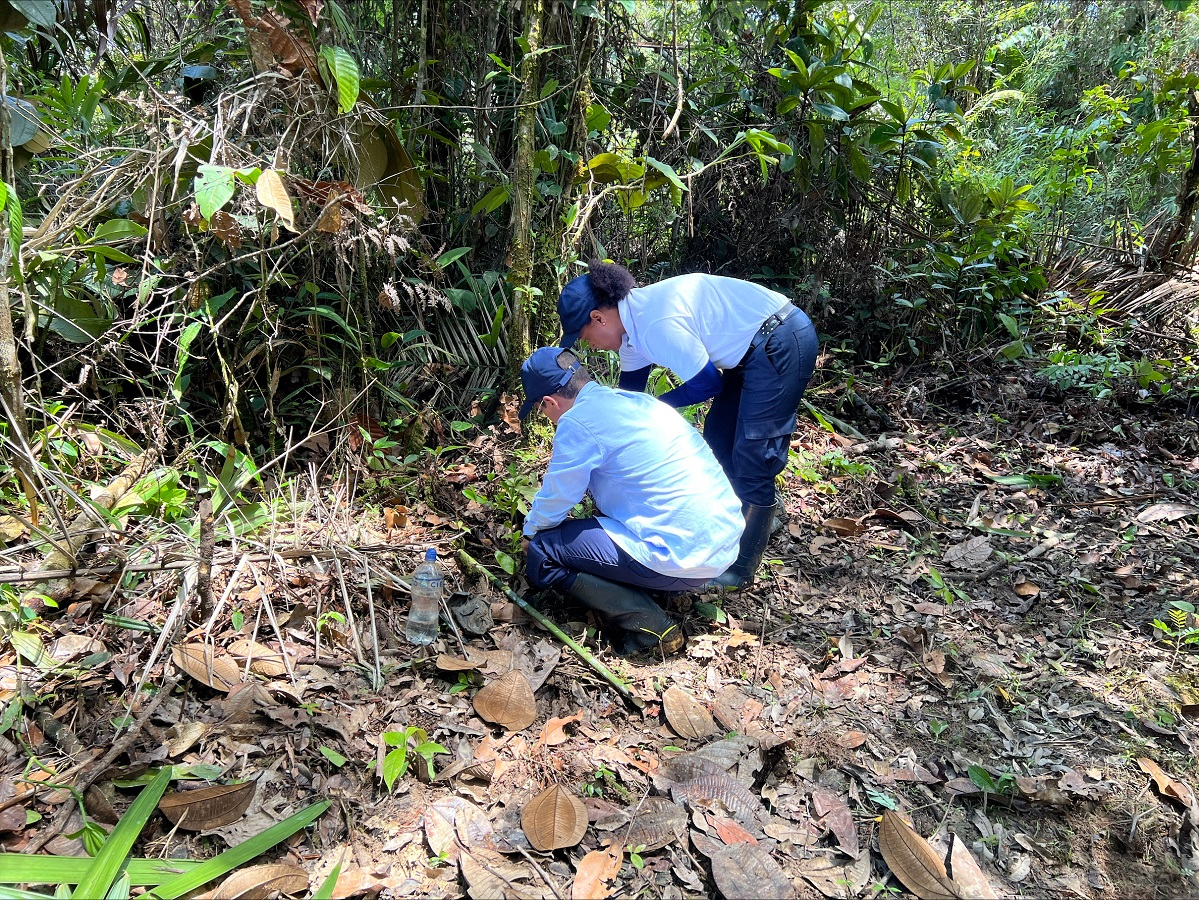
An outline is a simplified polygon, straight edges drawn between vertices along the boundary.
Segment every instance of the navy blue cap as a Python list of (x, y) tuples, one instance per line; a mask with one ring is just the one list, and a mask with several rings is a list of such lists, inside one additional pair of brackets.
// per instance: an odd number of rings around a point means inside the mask
[(520, 419), (527, 417), (536, 403), (561, 389), (571, 378), (581, 365), (577, 360), (569, 369), (561, 369), (558, 364), (558, 357), (565, 351), (559, 347), (543, 347), (533, 352), (521, 366), (521, 378), (526, 398), (519, 412)]
[(588, 275), (580, 275), (569, 282), (559, 296), (557, 306), (564, 333), (559, 346), (564, 349), (571, 349), (577, 341), (581, 330), (587, 325), (592, 311), (598, 307), (590, 284)]

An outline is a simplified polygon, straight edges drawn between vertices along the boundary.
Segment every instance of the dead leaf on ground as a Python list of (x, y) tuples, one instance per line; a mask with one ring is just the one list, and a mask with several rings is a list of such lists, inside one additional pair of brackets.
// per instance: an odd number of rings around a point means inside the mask
[(870, 855), (867, 851), (856, 862), (840, 858), (836, 859), (823, 855), (800, 861), (798, 867), (800, 874), (825, 896), (837, 900), (849, 900), (859, 895), (869, 881), (871, 872)]
[(168, 757), (176, 757), (187, 751), (209, 731), (210, 725), (198, 722), (190, 722), (186, 723), (179, 723), (170, 727), (167, 732), (168, 740), (167, 745)]
[(1006, 659), (998, 654), (979, 653), (971, 655), (970, 660), (985, 676), (995, 678), (1004, 678), (1012, 676), (1012, 670), (1008, 667)]
[(885, 861), (900, 882), (922, 900), (958, 900), (958, 893), (948, 875), (943, 862), (924, 838), (915, 832), (899, 813), (888, 810), (883, 812), (880, 833), (880, 848)]
[(239, 663), (244, 664), (245, 660), (250, 659), (249, 666), (250, 671), (268, 678), (273, 678), (286, 674), (287, 670), (283, 654), (261, 643), (247, 639), (243, 639), (234, 642), (228, 646), (228, 653)]
[(242, 817), (252, 801), (255, 791), (255, 781), (248, 781), (240, 784), (222, 785), (185, 791), (173, 791), (163, 796), (157, 806), (171, 822), (184, 830), (205, 831), (233, 823)]
[(952, 838), (952, 846), (950, 855), (951, 879), (956, 886), (959, 896), (973, 900), (998, 900), (998, 895), (963, 840), (955, 834)]
[(511, 731), (520, 731), (532, 724), (537, 716), (536, 700), (527, 679), (521, 672), (513, 670), (483, 687), (476, 695), (473, 702), (476, 712), (485, 720), (498, 724)]
[(841, 735), (836, 739), (836, 743), (840, 746), (846, 749), (854, 749), (861, 746), (865, 743), (869, 736), (865, 732), (851, 730)]
[(1027, 598), (1034, 597), (1040, 594), (1041, 588), (1035, 582), (1025, 580), (1013, 585), (1013, 590), (1017, 595), (1023, 598)]
[(710, 775), (703, 776), (685, 784), (672, 786), (671, 793), (676, 802), (686, 800), (696, 801), (715, 800), (723, 804), (737, 819), (740, 823), (749, 829), (758, 831), (767, 819), (765, 812), (758, 798), (739, 782), (727, 775)]
[(930, 673), (935, 675), (939, 675), (944, 673), (946, 665), (946, 658), (943, 652), (938, 650), (933, 650), (925, 653), (922, 658), (923, 663)]
[(1147, 757), (1140, 757), (1137, 761), (1141, 770), (1152, 778), (1158, 790), (1162, 795), (1175, 800), (1188, 807), (1194, 803), (1194, 795), (1188, 785), (1175, 779), (1167, 774), (1151, 759)]
[(632, 846), (644, 846), (644, 852), (651, 852), (661, 848), (680, 838), (687, 831), (688, 819), (687, 812), (679, 805), (663, 797), (651, 797), (643, 800), (628, 827), (626, 843)]
[(734, 820), (726, 817), (711, 815), (707, 816), (709, 822), (722, 842), (728, 845), (740, 843), (758, 843), (757, 839), (742, 827)]
[(309, 880), (307, 872), (298, 866), (282, 863), (271, 863), (244, 868), (231, 874), (216, 890), (215, 895), (223, 900), (265, 900), (269, 895), (280, 894), (299, 894), (308, 890)]
[(461, 658), (441, 653), (436, 659), (436, 665), (439, 670), (450, 672), (469, 671), (479, 669), (488, 662), (486, 655), (478, 651), (472, 651), (472, 647), (466, 649), (466, 658)]
[(611, 893), (609, 885), (620, 871), (623, 861), (623, 851), (620, 845), (614, 843), (604, 849), (591, 851), (580, 862), (573, 881), (571, 894), (572, 900), (601, 900)]
[(822, 824), (833, 832), (842, 851), (855, 859), (860, 855), (860, 849), (856, 825), (847, 804), (841, 797), (824, 788), (817, 788), (812, 791), (813, 807)]
[(762, 844), (738, 843), (726, 847), (712, 857), (713, 877), (720, 892), (728, 900), (739, 900), (743, 898), (776, 898), (780, 900), (789, 900), (795, 896), (794, 887), (766, 848)]
[(865, 532), (866, 527), (861, 521), (857, 519), (833, 517), (825, 520), (820, 527), (830, 530), (835, 534), (841, 537), (852, 537), (857, 536)]
[(663, 708), (669, 723), (675, 732), (685, 739), (696, 740), (719, 732), (715, 722), (705, 706), (681, 688), (671, 687), (663, 693)]
[(460, 851), (459, 858), (460, 867), (467, 884), (467, 895), (475, 900), (491, 900), (502, 897), (524, 896), (524, 891), (517, 892), (513, 890), (512, 882), (532, 879), (533, 873), (527, 867), (510, 861), (496, 851), (483, 848), (471, 848)]
[(588, 824), (587, 811), (580, 800), (558, 785), (553, 785), (538, 795), (525, 806), (521, 816), (521, 826), (530, 844), (536, 849), (543, 852), (574, 846), (582, 839)]
[(1144, 524), (1162, 521), (1173, 522), (1180, 519), (1199, 514), (1199, 506), (1168, 502), (1153, 504), (1137, 515), (1137, 522)]
[(172, 652), (172, 660), (178, 668), (194, 679), (208, 686), (221, 691), (229, 691), (236, 685), (243, 682), (237, 666), (228, 656), (215, 656), (213, 646), (197, 643), (177, 645)]
[(567, 724), (581, 722), (584, 712), (580, 709), (575, 715), (564, 717), (556, 717), (549, 719), (542, 730), (535, 746), (555, 746), (566, 742), (569, 738), (564, 729)]
[(979, 566), (993, 554), (993, 548), (986, 536), (977, 536), (951, 547), (946, 550), (943, 558), (945, 563), (958, 569), (970, 569)]

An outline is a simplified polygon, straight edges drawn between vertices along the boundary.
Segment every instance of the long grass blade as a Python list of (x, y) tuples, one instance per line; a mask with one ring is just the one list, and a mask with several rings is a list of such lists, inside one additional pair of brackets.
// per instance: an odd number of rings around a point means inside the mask
[[(85, 857), (69, 857), (46, 855), (25, 856), (13, 853), (0, 853), (0, 885), (15, 884), (78, 884), (95, 860)], [(156, 886), (164, 883), (199, 866), (201, 862), (188, 860), (142, 859), (128, 859), (124, 872), (129, 875), (131, 886)], [(0, 888), (0, 892), (5, 892), (9, 888)], [(5, 896), (0, 893), (0, 900)]]
[(165, 766), (151, 783), (144, 788), (115, 826), (86, 873), (71, 897), (88, 899), (105, 896), (120, 872), (142, 830), (154, 812), (173, 775), (173, 767)]
[(334, 890), (340, 874), (341, 866), (340, 862), (335, 865), (333, 869), (318, 889), (312, 896), (311, 900), (332, 900)]
[(5, 886), (0, 886), (0, 900), (50, 900), (51, 895), (44, 894)]
[(131, 886), (130, 879), (127, 873), (122, 873), (113, 883), (104, 900), (130, 900), (130, 890)]
[(273, 826), (260, 834), (202, 863), (190, 872), (168, 881), (146, 895), (161, 900), (174, 900), (207, 883), (230, 872), (294, 834), (320, 817), (331, 805), (332, 801), (326, 800), (312, 805)]

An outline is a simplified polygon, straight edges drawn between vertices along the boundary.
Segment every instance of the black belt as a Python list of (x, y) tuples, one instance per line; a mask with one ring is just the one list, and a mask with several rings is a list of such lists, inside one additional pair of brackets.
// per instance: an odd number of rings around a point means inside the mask
[(794, 305), (789, 305), (765, 319), (753, 338), (741, 362), (743, 364), (754, 351), (764, 344), (771, 334), (789, 317), (798, 310)]

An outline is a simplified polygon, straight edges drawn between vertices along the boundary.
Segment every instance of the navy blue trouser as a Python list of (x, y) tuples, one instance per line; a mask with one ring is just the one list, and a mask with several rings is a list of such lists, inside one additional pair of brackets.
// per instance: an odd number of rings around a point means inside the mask
[(818, 349), (818, 341), (813, 324), (801, 310), (796, 310), (735, 368), (724, 371), (722, 391), (715, 397), (705, 420), (703, 436), (727, 475), (737, 496), (743, 503), (768, 507), (774, 503), (774, 479), (785, 468), (791, 435), (795, 429), (797, 409), (814, 370)]
[(569, 590), (578, 572), (586, 572), (608, 580), (655, 591), (691, 591), (703, 586), (709, 579), (684, 579), (657, 573), (635, 560), (613, 542), (595, 518), (566, 520), (554, 528), (539, 531), (530, 541), (526, 557), (526, 573), (531, 586), (542, 589)]

